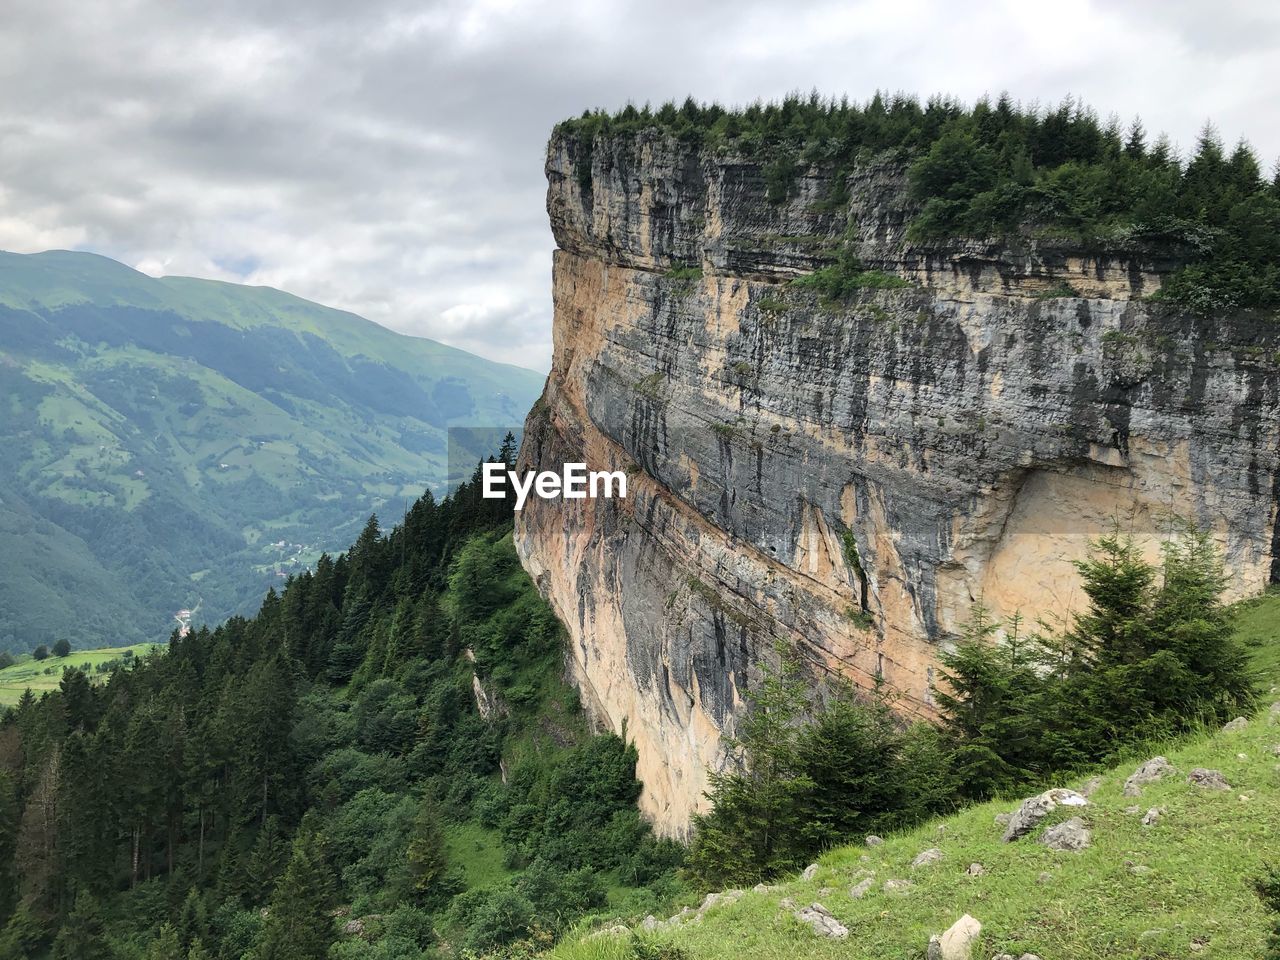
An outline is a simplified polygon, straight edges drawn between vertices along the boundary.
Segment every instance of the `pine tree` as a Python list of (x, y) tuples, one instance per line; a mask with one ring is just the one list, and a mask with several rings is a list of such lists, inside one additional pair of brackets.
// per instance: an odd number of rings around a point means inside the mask
[(460, 888), (457, 874), (450, 870), (443, 833), (431, 801), (423, 800), (420, 806), (406, 853), (410, 879), (418, 903), (427, 910), (442, 908)]
[(1001, 626), (980, 602), (975, 604), (954, 648), (938, 655), (944, 670), (935, 697), (946, 730), (953, 740), (952, 766), (965, 794), (972, 797), (987, 797), (1029, 780), (1038, 764), (1035, 736), (1038, 721), (1032, 710), (1044, 684), (1036, 672), (1031, 651), (1020, 635), (1020, 620), (1012, 621), (1004, 643), (997, 641)]
[(157, 934), (152, 940), (144, 954), (144, 960), (178, 960), (182, 955), (182, 950), (177, 931), (171, 924), (164, 923), (160, 928)]
[(294, 842), (289, 863), (275, 890), (266, 920), (250, 955), (251, 960), (324, 960), (335, 937), (330, 909), (333, 892), (333, 879), (324, 858), (320, 839), (308, 817), (303, 823)]
[(736, 759), (733, 768), (709, 774), (712, 812), (694, 817), (694, 840), (687, 863), (691, 874), (708, 887), (754, 882), (796, 867), (801, 855), (798, 843), (800, 814), (797, 800), (815, 784), (800, 771), (798, 721), (807, 705), (807, 688), (794, 661), (784, 656), (781, 671), (767, 671), (758, 688), (748, 694), (749, 706), (736, 737), (727, 742)]
[(73, 907), (53, 943), (51, 960), (111, 960), (113, 953), (106, 939), (103, 917), (98, 902), (86, 891), (81, 890), (76, 896)]

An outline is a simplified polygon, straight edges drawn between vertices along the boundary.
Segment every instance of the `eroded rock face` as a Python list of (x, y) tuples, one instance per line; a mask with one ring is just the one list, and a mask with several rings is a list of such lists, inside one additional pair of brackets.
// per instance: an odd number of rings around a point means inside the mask
[[(724, 764), (720, 737), (732, 729), (746, 690), (779, 647), (797, 652), (820, 688), (833, 673), (866, 687), (883, 675), (905, 710), (929, 717), (936, 655), (981, 596), (996, 614), (1061, 615), (1082, 601), (1071, 560), (1118, 520), (1154, 550), (1171, 505), (1211, 529), (1225, 551), (1235, 593), (1254, 592), (1280, 573), (1277, 525), (1280, 325), (1247, 315), (1196, 318), (1147, 300), (1176, 261), (1156, 250), (1101, 254), (1044, 243), (1013, 250), (985, 242), (915, 248), (904, 237), (910, 215), (901, 165), (874, 161), (847, 173), (842, 199), (836, 169), (803, 169), (783, 203), (768, 202), (760, 164), (647, 134), (623, 141), (599, 139), (590, 152), (590, 186), (584, 190), (584, 144), (553, 138), (547, 155), (548, 208), (558, 247), (554, 260), (555, 356), (546, 392), (528, 420), (520, 465), (554, 470), (568, 460), (628, 472), (627, 500), (530, 501), (517, 517), (521, 559), (570, 629), (570, 672), (596, 722), (636, 741), (645, 812), (665, 834), (682, 834), (706, 787), (706, 767)], [(863, 262), (912, 281), (908, 288), (875, 290), (834, 309), (786, 282), (823, 264), (846, 231)]]

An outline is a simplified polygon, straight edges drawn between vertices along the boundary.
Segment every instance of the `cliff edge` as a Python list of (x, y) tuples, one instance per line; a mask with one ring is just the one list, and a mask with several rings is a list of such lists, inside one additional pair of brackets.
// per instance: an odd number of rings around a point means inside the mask
[[(1074, 567), (1091, 537), (1118, 525), (1155, 548), (1183, 516), (1213, 531), (1232, 571), (1231, 596), (1244, 596), (1280, 579), (1280, 325), (1248, 310), (1204, 318), (1150, 298), (1178, 264), (1174, 254), (1152, 248), (1098, 249), (1051, 239), (913, 244), (905, 229), (914, 214), (903, 162), (884, 155), (847, 166), (800, 164), (780, 197), (763, 163), (654, 130), (626, 136), (555, 134), (547, 153), (548, 209), (554, 236), (554, 368), (526, 426), (520, 466), (556, 470), (565, 460), (628, 472), (626, 500), (530, 501), (517, 516), (516, 541), (522, 561), (570, 630), (569, 669), (594, 720), (635, 740), (645, 811), (663, 833), (681, 836), (702, 800), (707, 767), (723, 763), (721, 743), (761, 665), (782, 648), (798, 652), (819, 688), (833, 675), (867, 688), (882, 677), (904, 713), (930, 716), (936, 654), (980, 598), (995, 614), (1055, 619), (1082, 608)], [(794, 280), (829, 266), (840, 253), (865, 267), (867, 283), (839, 301)]]

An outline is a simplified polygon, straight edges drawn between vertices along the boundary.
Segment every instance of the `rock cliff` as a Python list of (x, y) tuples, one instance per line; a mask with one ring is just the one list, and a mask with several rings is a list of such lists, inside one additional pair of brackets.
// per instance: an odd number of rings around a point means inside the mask
[[(798, 653), (816, 681), (838, 674), (865, 688), (882, 676), (904, 713), (930, 716), (936, 654), (980, 598), (998, 614), (1061, 618), (1082, 605), (1071, 560), (1083, 554), (1088, 538), (1117, 524), (1154, 546), (1181, 515), (1213, 530), (1231, 567), (1233, 594), (1249, 594), (1280, 578), (1280, 324), (1253, 314), (1199, 318), (1149, 299), (1178, 260), (1154, 249), (1088, 250), (1062, 242), (911, 244), (905, 234), (912, 211), (903, 163), (883, 158), (842, 170), (800, 166), (783, 197), (773, 195), (760, 162), (697, 148), (656, 132), (622, 139), (553, 137), (547, 154), (548, 206), (554, 237), (554, 370), (527, 424), (520, 464), (549, 470), (568, 460), (629, 473), (627, 500), (530, 501), (516, 519), (521, 559), (569, 628), (571, 671), (596, 722), (634, 738), (645, 788), (642, 806), (661, 831), (679, 836), (702, 801), (707, 766), (723, 762), (721, 743), (762, 663), (784, 648)], [(791, 280), (826, 265), (841, 243), (866, 266), (902, 279), (834, 305)]]

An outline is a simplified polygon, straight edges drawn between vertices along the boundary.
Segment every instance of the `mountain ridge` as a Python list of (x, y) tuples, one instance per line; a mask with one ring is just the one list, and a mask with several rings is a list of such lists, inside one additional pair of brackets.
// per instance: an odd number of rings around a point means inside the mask
[(100, 255), (64, 250), (37, 254), (0, 254), (0, 398), (10, 412), (0, 430), (12, 456), (0, 473), (0, 541), (8, 558), (0, 594), (0, 645), (20, 649), (64, 634), (75, 642), (106, 644), (161, 639), (184, 609), (202, 623), (253, 610), (268, 585), (344, 544), (371, 512), (414, 499), (427, 487), (441, 492), (449, 477), (449, 428), (518, 426), (541, 385), (541, 374), (492, 361), (270, 288), (183, 277), (154, 278)]

